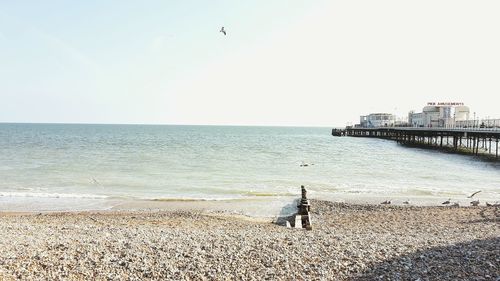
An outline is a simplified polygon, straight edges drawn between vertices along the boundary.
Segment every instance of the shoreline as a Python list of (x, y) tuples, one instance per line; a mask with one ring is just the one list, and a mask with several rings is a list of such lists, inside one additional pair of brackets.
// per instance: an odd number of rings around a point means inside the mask
[(302, 279), (373, 280), (400, 279), (441, 279), (494, 280), (500, 276), (500, 227), (499, 207), (467, 207), (469, 208), (361, 205), (312, 200), (313, 231), (279, 226), (268, 220), (245, 217), (231, 212), (186, 210), (119, 210), (100, 212), (69, 212), (17, 214), (0, 213), (0, 247), (0, 279), (69, 279), (73, 280), (104, 279), (203, 279), (208, 280), (231, 279), (270, 279), (279, 280)]
[[(50, 198), (40, 202), (40, 198), (20, 198), (23, 200), (4, 200), (0, 196), (0, 213), (69, 213), (92, 212), (137, 211), (208, 211), (232, 213), (257, 218), (271, 218), (283, 213), (285, 208), (293, 208), (299, 195), (295, 197), (291, 196), (275, 197), (260, 196), (255, 198), (220, 200), (188, 199), (153, 199), (149, 200), (141, 199), (103, 199), (67, 200), (67, 198)], [(454, 203), (459, 203), (459, 207), (471, 207), (470, 201), (479, 200), (479, 206), (484, 206), (488, 203), (493, 204), (498, 204), (500, 200), (490, 199), (486, 196), (479, 194), (473, 198), (465, 198), (461, 196), (451, 196), (450, 205), (443, 205), (449, 198), (438, 198), (434, 196), (368, 196), (356, 194), (337, 195), (321, 199), (335, 203), (343, 203), (353, 205), (376, 206), (387, 200), (391, 201), (390, 206), (419, 207), (445, 207), (450, 206)], [(311, 195), (311, 200), (320, 200), (320, 199)], [(69, 207), (70, 203), (79, 204)], [(49, 204), (53, 208), (46, 208)], [(409, 200), (409, 204), (404, 203)]]

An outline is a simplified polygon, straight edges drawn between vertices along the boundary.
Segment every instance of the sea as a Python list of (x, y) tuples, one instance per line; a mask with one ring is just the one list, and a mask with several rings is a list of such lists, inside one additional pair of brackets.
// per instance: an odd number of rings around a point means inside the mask
[(497, 163), (474, 157), (403, 146), (393, 141), (369, 138), (335, 137), (331, 135), (331, 128), (300, 127), (211, 126), (51, 124), (24, 124), (2, 123), (0, 127), (0, 210), (29, 211), (49, 211), (98, 210), (113, 208), (117, 201), (236, 201), (240, 206), (251, 205), (257, 202), (278, 206), (300, 196), (300, 185), (306, 186), (310, 198), (340, 201), (374, 201), (389, 200), (401, 202), (409, 199), (426, 204), (436, 204), (449, 198), (466, 202), (468, 195), (480, 190), (475, 198), (491, 202), (500, 201), (500, 167)]

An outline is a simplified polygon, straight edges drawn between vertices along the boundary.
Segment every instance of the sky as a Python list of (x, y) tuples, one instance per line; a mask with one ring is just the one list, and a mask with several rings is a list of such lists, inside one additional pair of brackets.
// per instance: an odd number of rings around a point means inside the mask
[[(464, 102), (479, 118), (490, 117), (500, 118), (500, 1), (427, 0), (415, 1), (388, 0), (372, 1), (297, 0), (213, 1), (172, 0), (168, 1), (97, 0), (79, 1), (60, 0), (32, 1), (14, 1), (0, 0), (0, 122), (168, 124), (323, 126), (342, 126), (359, 122), (359, 116), (372, 112), (386, 112), (406, 116), (409, 110), (421, 111), (427, 102)], [(219, 32), (222, 25), (227, 30), (226, 36)]]

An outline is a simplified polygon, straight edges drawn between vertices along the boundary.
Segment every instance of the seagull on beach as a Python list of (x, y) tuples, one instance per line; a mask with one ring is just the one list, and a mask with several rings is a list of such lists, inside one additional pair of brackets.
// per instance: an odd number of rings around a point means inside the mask
[(489, 207), (496, 207), (500, 206), (500, 203), (492, 203), (486, 202), (486, 206)]
[(226, 32), (223, 26), (220, 31), (221, 32), (225, 35), (226, 35)]
[(456, 202), (452, 204), (451, 207), (459, 207), (459, 204), (460, 203)]
[(410, 204), (410, 200), (409, 199), (405, 201), (402, 203), (407, 205)]
[(387, 205), (391, 204), (391, 201), (390, 200), (386, 200), (382, 202), (379, 204)]
[(469, 203), (473, 206), (478, 206), (480, 202), (479, 200), (476, 200)]
[(442, 201), (442, 205), (448, 205), (452, 202), (450, 202), (451, 198), (449, 198), (449, 199), (443, 202)]
[(473, 193), (469, 196), (466, 198), (471, 198), (478, 193), (482, 191), (480, 190), (478, 191), (477, 191)]

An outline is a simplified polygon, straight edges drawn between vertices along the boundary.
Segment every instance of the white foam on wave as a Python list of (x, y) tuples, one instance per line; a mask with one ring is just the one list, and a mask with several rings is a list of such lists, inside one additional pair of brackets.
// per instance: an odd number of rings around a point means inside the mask
[(23, 197), (48, 198), (72, 198), (95, 199), (104, 199), (109, 198), (109, 196), (92, 194), (85, 194), (63, 193), (48, 193), (26, 192), (0, 192), (0, 197)]

